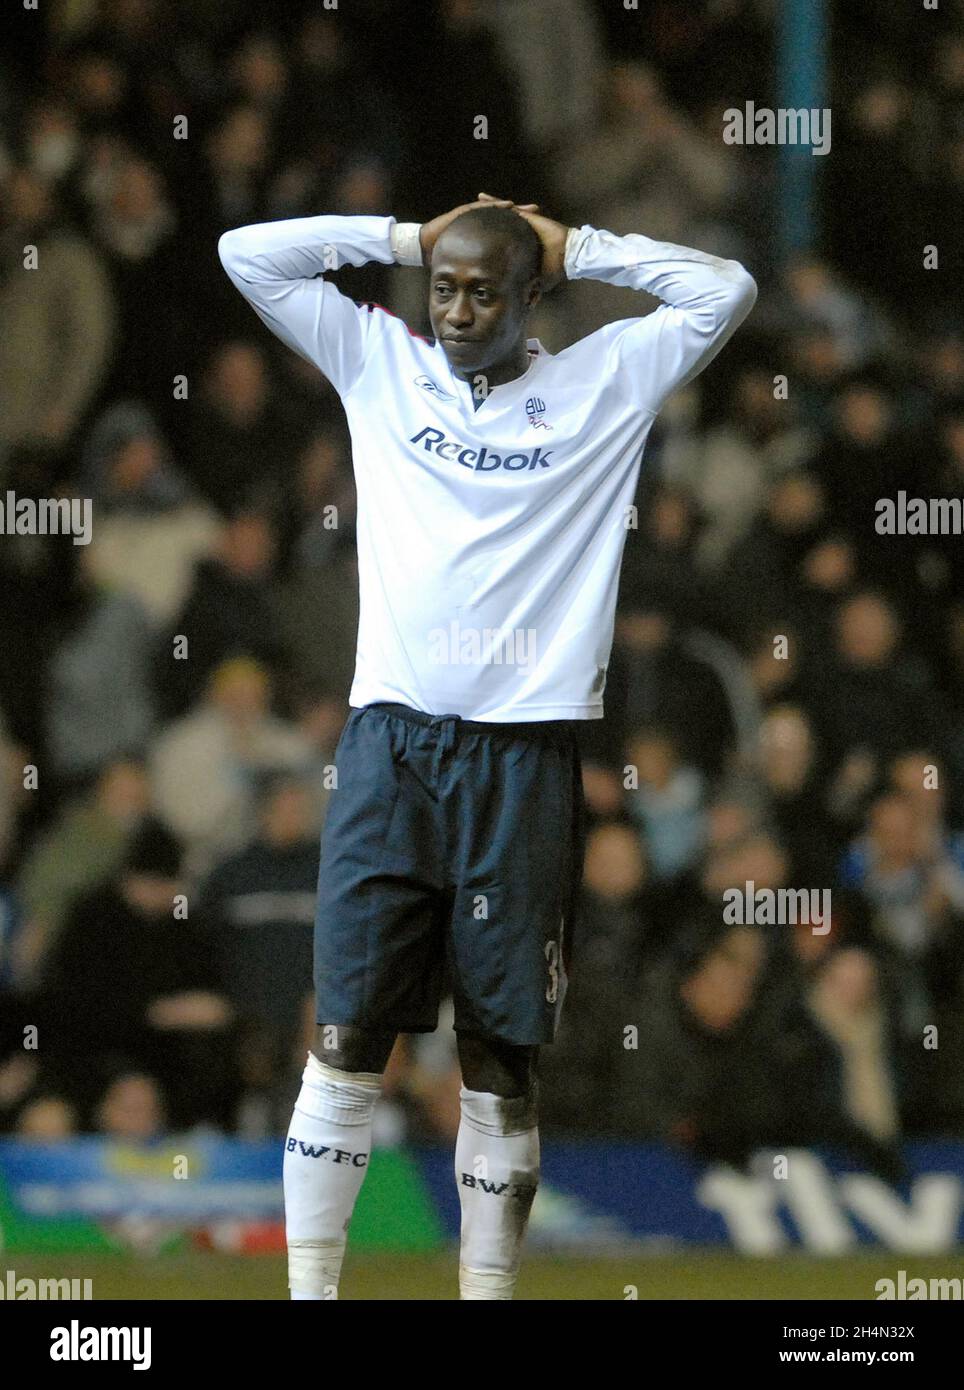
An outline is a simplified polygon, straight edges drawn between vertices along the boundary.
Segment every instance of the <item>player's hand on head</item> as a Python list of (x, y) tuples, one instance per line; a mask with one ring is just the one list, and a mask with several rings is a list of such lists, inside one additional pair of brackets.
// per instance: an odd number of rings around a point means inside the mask
[[(531, 203), (523, 204), (510, 203), (512, 209), (529, 222), (538, 235), (543, 248), (542, 280), (544, 290), (553, 289), (565, 276), (564, 258), (567, 237), (570, 229), (566, 226), (540, 214), (538, 204)], [(498, 200), (485, 193), (480, 193), (479, 198), (483, 205), (505, 205), (503, 200)]]
[(535, 230), (540, 240), (543, 250), (542, 280), (544, 290), (551, 290), (565, 278), (565, 258), (566, 242), (570, 228), (563, 224), (541, 215), (529, 212), (519, 207), (518, 212)]
[(423, 259), (423, 263), (427, 263), (436, 242), (448, 225), (458, 217), (471, 210), (481, 207), (496, 206), (509, 208), (513, 207), (511, 200), (493, 199), (487, 196), (483, 199), (459, 206), (421, 225), (419, 236)]
[(539, 205), (534, 203), (520, 204), (515, 203), (510, 200), (505, 200), (497, 198), (481, 191), (478, 196), (480, 204), (504, 206), (508, 202), (514, 211), (520, 212), (525, 211), (535, 213), (539, 211)]

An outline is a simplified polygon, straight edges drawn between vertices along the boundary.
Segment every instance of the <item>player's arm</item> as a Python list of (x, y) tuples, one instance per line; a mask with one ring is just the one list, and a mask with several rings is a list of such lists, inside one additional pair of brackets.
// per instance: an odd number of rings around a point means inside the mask
[[(360, 374), (372, 334), (382, 322), (323, 279), (324, 273), (346, 265), (359, 266), (372, 261), (385, 264), (421, 265), (428, 262), (435, 241), (451, 220), (477, 204), (466, 204), (425, 223), (399, 223), (391, 216), (317, 216), (250, 225), (224, 233), (218, 243), (219, 256), (228, 276), (275, 335), (322, 371), (341, 395), (350, 390)], [(489, 200), (510, 207), (510, 200)]]
[(330, 216), (324, 215), (250, 225), (224, 233), (217, 244), (220, 259), (231, 280), (274, 334), (322, 371), (341, 395), (350, 390), (360, 374), (376, 321), (367, 308), (356, 304), (322, 276), (345, 265), (360, 266), (371, 261), (394, 264), (398, 250), (411, 235), (411, 224), (399, 224), (390, 216)]
[(703, 369), (749, 313), (758, 295), (755, 280), (738, 262), (717, 258), (690, 248), (652, 240), (640, 234), (618, 235), (586, 225), (574, 229), (516, 208), (536, 230), (544, 249), (543, 277), (549, 287), (563, 278), (590, 278), (647, 292), (663, 301), (659, 309), (643, 318), (617, 321), (590, 337), (596, 347), (606, 344), (611, 370), (622, 378), (635, 403), (642, 409), (657, 413), (668, 395)]
[(640, 234), (617, 235), (585, 225), (567, 232), (564, 260), (565, 275), (570, 279), (591, 278), (646, 292), (663, 301), (657, 310), (643, 318), (614, 323), (604, 330), (611, 369), (623, 379), (635, 403), (642, 409), (656, 413), (672, 391), (689, 381), (709, 363), (751, 311), (757, 296), (756, 282), (738, 261), (718, 258), (687, 247), (655, 241)]

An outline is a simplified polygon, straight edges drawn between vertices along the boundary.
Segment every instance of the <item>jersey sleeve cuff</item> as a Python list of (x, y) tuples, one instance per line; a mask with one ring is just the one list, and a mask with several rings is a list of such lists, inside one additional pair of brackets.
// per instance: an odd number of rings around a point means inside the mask
[(423, 262), (421, 246), (419, 238), (421, 223), (396, 223), (392, 224), (390, 232), (391, 249), (396, 263), (403, 265), (421, 266)]
[(567, 234), (563, 258), (564, 270), (567, 278), (578, 278), (580, 273), (577, 267), (578, 254), (588, 236), (595, 229), (585, 225), (580, 227), (571, 227)]

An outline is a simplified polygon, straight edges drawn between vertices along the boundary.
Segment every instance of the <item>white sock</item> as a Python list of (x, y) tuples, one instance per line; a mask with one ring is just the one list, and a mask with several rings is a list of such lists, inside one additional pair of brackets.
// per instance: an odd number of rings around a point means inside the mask
[(285, 1145), (283, 1172), (290, 1291), (293, 1300), (336, 1299), (349, 1222), (368, 1166), (371, 1147), (372, 1118), (382, 1079), (378, 1074), (341, 1072), (324, 1065), (310, 1052)]
[(461, 1088), (461, 1122), (456, 1145), (455, 1168), (462, 1213), (461, 1230), (460, 1289), (462, 1300), (510, 1300), (513, 1296), (529, 1214), (539, 1178), (540, 1155), (535, 1093), (514, 1100)]

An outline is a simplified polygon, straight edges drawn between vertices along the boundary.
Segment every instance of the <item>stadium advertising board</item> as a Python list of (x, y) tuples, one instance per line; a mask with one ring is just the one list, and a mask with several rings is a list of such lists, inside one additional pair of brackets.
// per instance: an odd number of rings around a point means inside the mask
[[(964, 1243), (964, 1145), (948, 1142), (909, 1144), (906, 1154), (912, 1178), (900, 1190), (821, 1151), (791, 1150), (782, 1156), (759, 1152), (745, 1173), (723, 1165), (699, 1165), (663, 1147), (590, 1143), (544, 1145), (540, 1188), (529, 1233), (534, 1248), (584, 1249), (728, 1247), (749, 1255), (775, 1255), (794, 1246), (830, 1255), (865, 1246), (935, 1254)], [(0, 1143), (0, 1242), (6, 1251), (139, 1248), (157, 1252), (189, 1244), (244, 1251), (283, 1250), (283, 1203), (278, 1142), (250, 1143), (229, 1140), (171, 1141), (142, 1148), (91, 1139), (53, 1145)], [(394, 1149), (377, 1151), (352, 1226), (353, 1247), (370, 1250), (431, 1251), (458, 1237), (459, 1198), (451, 1180), (451, 1155), (438, 1149)]]

